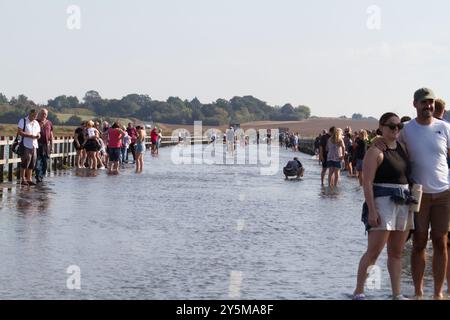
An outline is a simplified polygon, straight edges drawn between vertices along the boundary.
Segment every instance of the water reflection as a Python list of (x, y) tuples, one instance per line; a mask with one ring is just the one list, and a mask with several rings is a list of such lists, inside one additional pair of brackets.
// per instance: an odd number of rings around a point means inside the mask
[(20, 186), (20, 193), (18, 191), (16, 196), (17, 200), (16, 208), (19, 213), (24, 214), (47, 214), (48, 209), (50, 204), (51, 195), (54, 193), (51, 187), (45, 182), (36, 186)]
[[(242, 274), (241, 299), (348, 299), (354, 288), (358, 261), (366, 248), (367, 238), (360, 220), (363, 195), (356, 180), (343, 177), (339, 193), (326, 195), (320, 186), (320, 167), (315, 159), (305, 155), (300, 156), (306, 171), (303, 181), (285, 181), (281, 170), (274, 176), (260, 175), (258, 166), (202, 165), (173, 165), (169, 148), (162, 148), (157, 158), (147, 152), (143, 175), (134, 175), (134, 166), (129, 165), (116, 176), (108, 176), (104, 170), (68, 170), (65, 175), (48, 178), (42, 186), (22, 188), (14, 185), (9, 192), (4, 189), (0, 219), (0, 298), (129, 299), (228, 299), (231, 272)], [(382, 270), (382, 287), (368, 294), (375, 299), (385, 299), (390, 297), (390, 282), (386, 264), (386, 255), (382, 254), (377, 264)], [(82, 273), (82, 290), (75, 292), (66, 289), (66, 268), (71, 265), (79, 265)], [(405, 252), (405, 272), (402, 282), (406, 294), (412, 294), (412, 282), (409, 273), (409, 247)], [(292, 152), (281, 151), (279, 169), (292, 157)], [(427, 281), (427, 290), (432, 291), (431, 282)]]
[(104, 170), (93, 170), (86, 168), (75, 168), (74, 170), (73, 168), (73, 173), (75, 176), (82, 177), (96, 177)]

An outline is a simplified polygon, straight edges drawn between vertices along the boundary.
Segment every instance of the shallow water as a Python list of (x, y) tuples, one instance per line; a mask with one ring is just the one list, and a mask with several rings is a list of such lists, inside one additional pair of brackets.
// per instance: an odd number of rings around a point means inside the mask
[[(358, 262), (366, 247), (366, 238), (360, 216), (363, 194), (355, 179), (344, 177), (338, 194), (331, 196), (324, 194), (320, 186), (320, 167), (310, 155), (299, 154), (306, 171), (303, 181), (285, 181), (280, 169), (276, 175), (263, 176), (255, 165), (174, 165), (170, 157), (173, 148), (162, 148), (158, 157), (152, 157), (147, 152), (144, 174), (136, 175), (130, 167), (117, 176), (109, 176), (102, 170), (97, 176), (87, 177), (86, 172), (73, 170), (48, 178), (41, 187), (21, 188), (15, 185), (3, 185), (0, 194), (0, 299), (227, 299), (234, 297), (244, 299), (348, 299), (354, 288)], [(380, 287), (366, 292), (373, 299), (387, 299), (391, 296), (385, 250), (377, 263), (381, 270)], [(67, 268), (72, 265), (79, 266), (81, 273), (81, 290), (67, 289)], [(405, 294), (413, 294), (409, 265), (409, 248), (406, 249), (403, 285)], [(280, 150), (280, 168), (294, 155), (291, 151)], [(231, 288), (230, 277), (232, 273), (240, 275), (243, 281)], [(427, 276), (427, 294), (431, 295), (431, 279)]]

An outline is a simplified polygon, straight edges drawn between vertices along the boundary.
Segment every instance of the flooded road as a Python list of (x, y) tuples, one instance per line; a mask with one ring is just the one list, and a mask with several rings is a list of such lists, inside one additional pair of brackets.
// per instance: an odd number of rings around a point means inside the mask
[[(366, 247), (367, 238), (360, 217), (363, 194), (356, 179), (343, 177), (339, 194), (326, 196), (320, 186), (320, 166), (310, 155), (298, 154), (306, 170), (303, 181), (285, 181), (280, 169), (295, 154), (281, 149), (279, 169), (277, 175), (261, 175), (256, 165), (176, 165), (171, 162), (172, 147), (161, 149), (158, 158), (146, 153), (144, 174), (136, 176), (131, 165), (118, 176), (109, 176), (102, 170), (97, 176), (87, 177), (86, 172), (68, 171), (60, 175), (49, 177), (42, 186), (24, 189), (14, 185), (3, 185), (0, 194), (0, 299), (301, 299), (349, 299), (355, 285), (358, 262)], [(377, 288), (366, 292), (371, 299), (390, 299), (390, 284), (384, 250), (378, 262), (381, 274)], [(409, 267), (409, 249), (406, 249), (403, 282), (404, 293), (412, 296), (413, 290)], [(68, 285), (73, 274), (66, 272), (69, 266), (79, 267), (80, 290), (69, 290)], [(426, 294), (432, 295), (431, 280), (428, 274)]]

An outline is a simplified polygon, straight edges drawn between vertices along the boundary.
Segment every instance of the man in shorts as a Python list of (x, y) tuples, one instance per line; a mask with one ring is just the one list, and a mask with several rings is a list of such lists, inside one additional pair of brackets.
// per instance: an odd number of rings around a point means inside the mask
[(449, 229), (450, 195), (447, 156), (450, 151), (450, 125), (433, 117), (435, 106), (435, 96), (432, 90), (427, 88), (421, 88), (415, 92), (413, 103), (417, 113), (417, 117), (406, 124), (400, 135), (399, 140), (405, 144), (409, 153), (412, 169), (411, 177), (414, 183), (421, 184), (423, 188), (423, 193), (421, 207), (415, 218), (415, 231), (413, 235), (413, 248), (411, 258), (411, 266), (416, 298), (423, 299), (423, 283), (426, 260), (425, 250), (427, 244), (430, 225), (431, 227), (431, 237), (433, 245), (433, 261), (434, 299), (443, 299), (442, 293), (447, 266), (447, 241)]
[(20, 119), (18, 126), (18, 134), (22, 137), (23, 141), (24, 149), (23, 153), (21, 157), (21, 169), (20, 167), (21, 184), (27, 186), (32, 185), (36, 185), (36, 183), (32, 181), (32, 173), (35, 167), (37, 159), (38, 140), (40, 137), (40, 133), (41, 129), (39, 124), (36, 120), (37, 113), (36, 110), (32, 109), (27, 117)]

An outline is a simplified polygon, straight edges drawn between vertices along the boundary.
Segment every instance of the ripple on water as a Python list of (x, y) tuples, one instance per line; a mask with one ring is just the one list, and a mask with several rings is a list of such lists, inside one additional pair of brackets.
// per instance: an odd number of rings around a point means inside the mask
[[(262, 176), (256, 166), (203, 165), (175, 165), (170, 162), (170, 148), (162, 149), (158, 158), (147, 157), (143, 175), (134, 174), (132, 166), (119, 176), (108, 176), (102, 170), (93, 177), (86, 177), (86, 173), (73, 170), (64, 175), (49, 178), (42, 187), (23, 190), (16, 186), (2, 189), (0, 216), (0, 255), (2, 259), (0, 266), (0, 298), (75, 299), (228, 299), (231, 271), (238, 271), (242, 273), (241, 299), (348, 299), (355, 283), (357, 265), (367, 243), (360, 217), (360, 210), (363, 196), (356, 180), (342, 177), (339, 194), (331, 196), (324, 195), (320, 187), (320, 168), (310, 156), (299, 155), (306, 171), (303, 181), (284, 181), (281, 169), (293, 153), (281, 150), (279, 170), (275, 176)], [(382, 270), (381, 289), (368, 293), (375, 299), (389, 298), (390, 288), (384, 251), (378, 263)], [(81, 268), (81, 291), (74, 291), (66, 289), (67, 269), (71, 264)], [(412, 293), (409, 268), (405, 267), (403, 285), (407, 294)], [(427, 274), (427, 291), (431, 290), (430, 279)], [(237, 220), (244, 222), (241, 229), (237, 229)]]

